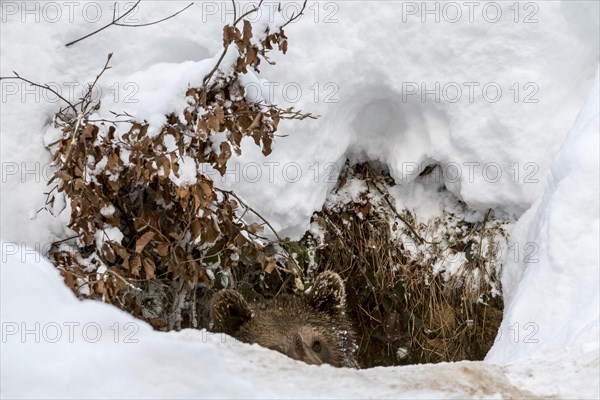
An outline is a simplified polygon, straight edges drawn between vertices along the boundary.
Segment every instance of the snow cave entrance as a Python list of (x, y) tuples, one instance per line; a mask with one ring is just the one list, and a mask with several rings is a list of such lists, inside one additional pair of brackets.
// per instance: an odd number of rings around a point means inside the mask
[[(506, 224), (510, 222), (497, 217), (492, 210), (475, 212), (445, 188), (441, 166), (429, 165), (413, 183), (397, 186), (386, 170), (376, 163), (360, 163), (352, 165), (347, 162), (321, 211), (313, 215), (311, 228), (300, 243), (305, 248), (309, 274), (328, 269), (338, 272), (346, 282), (349, 312), (356, 329), (359, 348), (358, 360), (362, 368), (462, 360), (482, 360), (494, 342), (503, 314), (503, 304), (500, 281), (501, 253), (507, 242)], [(438, 206), (425, 215), (403, 203), (402, 199), (414, 199), (417, 194), (437, 201)]]

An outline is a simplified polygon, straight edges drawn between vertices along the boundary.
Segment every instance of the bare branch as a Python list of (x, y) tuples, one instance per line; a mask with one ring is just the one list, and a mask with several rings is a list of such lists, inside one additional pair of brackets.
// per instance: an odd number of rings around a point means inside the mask
[(277, 238), (277, 242), (281, 245), (283, 249), (287, 254), (287, 258), (292, 261), (299, 272), (301, 272), (301, 269), (297, 262), (284, 246), (285, 242), (281, 238), (277, 232), (269, 222), (269, 221), (260, 214), (254, 209), (248, 205), (245, 201), (232, 191), (216, 188), (214, 189), (228, 195), (233, 197), (240, 202), (240, 203), (245, 209), (250, 211), (254, 214), (266, 224)]
[[(93, 83), (89, 85), (88, 91), (87, 91), (82, 100), (82, 104), (81, 109), (82, 112), (86, 113), (87, 106), (91, 103), (91, 96), (93, 88), (97, 83), (99, 79), (103, 74), (106, 70), (110, 69), (109, 64), (110, 60), (112, 57), (113, 53), (109, 53), (106, 62), (104, 66), (100, 72), (96, 77)], [(87, 99), (89, 100), (86, 104), (85, 100)]]
[(81, 235), (74, 235), (61, 240), (56, 241), (51, 243), (51, 247), (56, 247), (57, 245), (70, 240), (78, 238)]
[(128, 27), (143, 27), (152, 25), (157, 24), (172, 18), (183, 12), (193, 5), (195, 3), (191, 3), (179, 11), (167, 17), (160, 20), (149, 23), (141, 24), (125, 24), (115, 23), (113, 24), (117, 26)]
[(215, 65), (212, 69), (203, 79), (203, 85), (206, 86), (206, 85), (210, 80), (215, 72), (216, 72), (220, 65), (227, 52), (229, 45), (227, 45), (224, 49), (220, 57)]
[(138, 0), (131, 9), (126, 12), (121, 16), (119, 18), (115, 19), (115, 11), (113, 11), (113, 21), (110, 23), (89, 34), (82, 37), (74, 41), (70, 42), (65, 45), (67, 47), (79, 42), (109, 27), (125, 17), (135, 9), (141, 1), (142, 0)]
[(240, 18), (234, 19), (233, 27), (234, 26), (235, 26), (244, 18), (250, 14), (259, 10), (263, 2), (263, 0), (260, 0), (259, 4), (254, 8), (248, 11), (239, 17)]
[(244, 206), (244, 208), (245, 208), (253, 213), (258, 217), (269, 227), (276, 237), (279, 242), (283, 242), (277, 232), (267, 220), (263, 217), (255, 210), (252, 208), (242, 199), (236, 194), (232, 191), (216, 188), (214, 189), (217, 190), (225, 194), (227, 194), (233, 197), (240, 202), (240, 204)]
[(87, 35), (66, 44), (67, 47), (72, 45), (89, 37), (96, 34), (105, 29), (113, 25), (117, 26), (126, 27), (143, 27), (157, 24), (165, 21), (169, 19), (173, 18), (183, 12), (189, 8), (194, 4), (193, 2), (189, 4), (185, 7), (177, 12), (169, 16), (159, 20), (148, 23), (140, 24), (124, 24), (118, 22), (133, 11), (142, 0), (138, 0), (131, 9), (130, 9), (121, 16), (116, 19), (116, 6), (114, 7), (113, 12), (113, 17), (112, 22)]
[(14, 77), (0, 77), (0, 80), (9, 80), (13, 79), (16, 80), (20, 80), (30, 84), (30, 85), (44, 89), (49, 91), (53, 93), (66, 103), (73, 111), (76, 115), (78, 111), (75, 106), (70, 101), (65, 98), (59, 93), (46, 84), (40, 84), (29, 80), (20, 76), (17, 72), (13, 71), (15, 75)]
[(232, 1), (233, 11), (233, 19), (234, 21), (237, 20), (236, 13), (237, 13), (236, 10), (236, 5), (235, 0), (230, 0)]
[(307, 4), (307, 0), (305, 0), (302, 7), (300, 11), (297, 15), (293, 15), (285, 24), (281, 26), (281, 29), (285, 28), (287, 25), (296, 20), (301, 16), (302, 16)]
[(441, 242), (431, 242), (427, 240), (420, 236), (416, 230), (396, 209), (396, 208), (389, 199), (390, 195), (388, 191), (384, 188), (378, 186), (377, 181), (381, 183), (381, 179), (372, 171), (371, 167), (367, 165), (369, 175), (372, 180), (373, 185), (378, 192), (383, 196), (383, 198), (398, 219), (400, 219), (411, 232), (414, 236), (420, 243), (435, 244), (441, 244)]

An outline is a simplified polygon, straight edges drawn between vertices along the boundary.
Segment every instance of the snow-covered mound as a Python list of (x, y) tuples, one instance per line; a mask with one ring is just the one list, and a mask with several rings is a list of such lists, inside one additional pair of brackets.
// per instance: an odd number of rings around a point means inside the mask
[(600, 331), (600, 262), (598, 248), (600, 241), (600, 214), (599, 187), (600, 183), (599, 146), (600, 89), (597, 76), (587, 100), (566, 140), (551, 162), (549, 180), (544, 194), (517, 222), (511, 235), (511, 251), (507, 254), (503, 277), (505, 313), (496, 344), (488, 354), (487, 360), (496, 363), (543, 357), (563, 358), (586, 352), (592, 352), (598, 355)]

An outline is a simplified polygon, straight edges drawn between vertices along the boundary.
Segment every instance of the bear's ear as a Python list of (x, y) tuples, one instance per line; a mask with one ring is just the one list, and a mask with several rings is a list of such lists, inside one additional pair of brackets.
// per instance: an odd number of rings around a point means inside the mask
[(333, 316), (340, 315), (345, 312), (345, 305), (346, 297), (344, 284), (341, 278), (337, 273), (330, 271), (326, 271), (321, 273), (316, 277), (313, 285), (307, 295), (307, 302), (314, 308)]
[(211, 306), (211, 317), (213, 324), (213, 330), (216, 332), (222, 332), (230, 335), (234, 335), (244, 323), (250, 320), (253, 316), (251, 308), (239, 292), (227, 289), (219, 291), (213, 296)]

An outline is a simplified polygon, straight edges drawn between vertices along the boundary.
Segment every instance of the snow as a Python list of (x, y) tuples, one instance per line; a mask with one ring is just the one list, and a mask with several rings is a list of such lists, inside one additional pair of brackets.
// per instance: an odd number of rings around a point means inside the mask
[(172, 171), (170, 172), (169, 179), (176, 184), (180, 186), (188, 185), (192, 185), (196, 183), (197, 179), (196, 172), (196, 164), (194, 159), (189, 156), (185, 155), (179, 159), (179, 170), (177, 174)]
[(57, 270), (48, 262), (23, 247), (16, 254), (4, 255), (1, 284), (2, 322), (1, 394), (3, 398), (317, 398), (516, 398), (559, 395), (564, 397), (593, 398), (597, 393), (597, 386), (580, 387), (575, 380), (593, 383), (598, 373), (597, 359), (584, 358), (562, 362), (528, 362), (503, 367), (481, 362), (464, 362), (362, 370), (338, 369), (326, 365), (314, 366), (304, 364), (258, 346), (240, 343), (225, 335), (190, 329), (168, 333), (155, 332), (146, 324), (109, 305), (90, 300), (80, 301), (65, 287)]
[[(513, 254), (507, 255), (502, 282), (504, 289), (505, 315), (499, 332), (505, 332), (488, 354), (487, 361), (498, 363), (549, 356), (563, 357), (575, 353), (594, 352), (598, 355), (598, 342), (600, 335), (600, 277), (598, 245), (600, 241), (600, 204), (598, 194), (600, 178), (598, 151), (600, 145), (599, 140), (600, 87), (598, 81), (599, 71), (588, 98), (567, 138), (551, 162), (549, 179), (544, 194), (518, 221), (511, 234), (512, 248), (521, 251), (516, 260)], [(514, 340), (516, 336), (507, 333), (519, 329), (522, 336), (535, 331), (535, 339), (527, 340), (527, 336)], [(528, 331), (523, 330), (528, 323)]]
[(4, 257), (2, 271), (2, 398), (28, 397), (44, 398), (167, 397), (191, 397), (198, 396), (213, 397), (242, 396), (244, 390), (243, 379), (231, 386), (220, 384), (226, 372), (215, 347), (177, 339), (169, 334), (155, 334), (150, 326), (109, 305), (94, 301), (79, 301), (66, 289), (57, 270), (44, 260), (31, 257), (24, 265), (15, 255)]
[[(200, 331), (162, 333), (102, 302), (77, 300), (63, 284), (57, 270), (42, 257), (53, 241), (68, 237), (68, 206), (58, 217), (38, 210), (45, 205), (46, 179), (51, 175), (50, 154), (43, 146), (57, 139), (58, 132), (48, 125), (59, 104), (47, 94), (15, 81), (1, 81), (1, 132), (2, 185), (1, 350), (1, 398), (201, 397), (268, 398), (481, 398), (531, 397), (600, 398), (599, 312), (598, 73), (599, 47), (598, 2), (499, 2), (503, 17), (492, 23), (484, 19), (485, 2), (472, 10), (458, 1), (463, 16), (456, 24), (444, 20), (444, 2), (313, 2), (303, 18), (286, 28), (290, 46), (287, 55), (274, 55), (275, 67), (261, 63), (262, 76), (247, 75), (265, 100), (320, 115), (318, 120), (281, 122), (273, 153), (266, 159), (251, 141), (243, 140), (243, 155), (232, 157), (225, 178), (213, 175), (219, 185), (233, 189), (285, 236), (297, 238), (308, 229), (312, 213), (321, 208), (346, 159), (376, 162), (387, 169), (398, 184), (391, 192), (397, 206), (415, 209), (423, 216), (435, 215), (450, 202), (437, 193), (439, 183), (415, 184), (414, 180), (427, 164), (439, 163), (445, 173), (441, 183), (478, 213), (490, 208), (518, 219), (512, 231), (502, 276), (505, 316), (496, 341), (485, 361), (352, 370), (304, 365), (273, 352)], [(198, 85), (221, 51), (222, 25), (233, 18), (229, 2), (200, 2), (170, 21), (142, 28), (112, 27), (67, 49), (63, 44), (102, 26), (112, 15), (112, 2), (76, 3), (72, 19), (64, 6), (61, 20), (51, 22), (40, 3), (27, 3), (40, 9), (37, 15), (21, 13), (20, 3), (2, 2), (0, 76), (14, 72), (38, 82), (55, 82), (70, 99), (81, 96), (83, 82), (92, 82), (110, 52), (114, 52), (112, 67), (102, 79), (102, 113), (125, 111), (151, 123), (150, 135), (164, 122), (164, 114), (184, 108), (187, 85)], [(184, 2), (145, 2), (132, 18), (144, 22), (160, 19), (188, 5)], [(80, 17), (85, 6), (98, 8), (105, 18), (95, 23)], [(190, 183), (192, 163), (182, 161), (179, 180)], [(265, 11), (259, 24), (274, 24)], [(117, 239), (120, 233), (107, 226), (106, 234)], [(423, 14), (423, 4), (433, 8), (433, 14)], [(118, 12), (123, 12), (126, 2), (117, 2)], [(454, 102), (455, 90), (461, 90), (461, 98)], [(525, 23), (527, 15), (538, 21)]]
[(96, 232), (94, 237), (97, 249), (101, 250), (103, 245), (105, 241), (112, 241), (121, 244), (122, 240), (124, 236), (120, 230), (116, 227), (108, 226), (105, 229), (99, 230)]
[(114, 206), (110, 205), (111, 206), (102, 207), (100, 210), (101, 215), (106, 216), (110, 216), (114, 214), (115, 213), (115, 209)]

